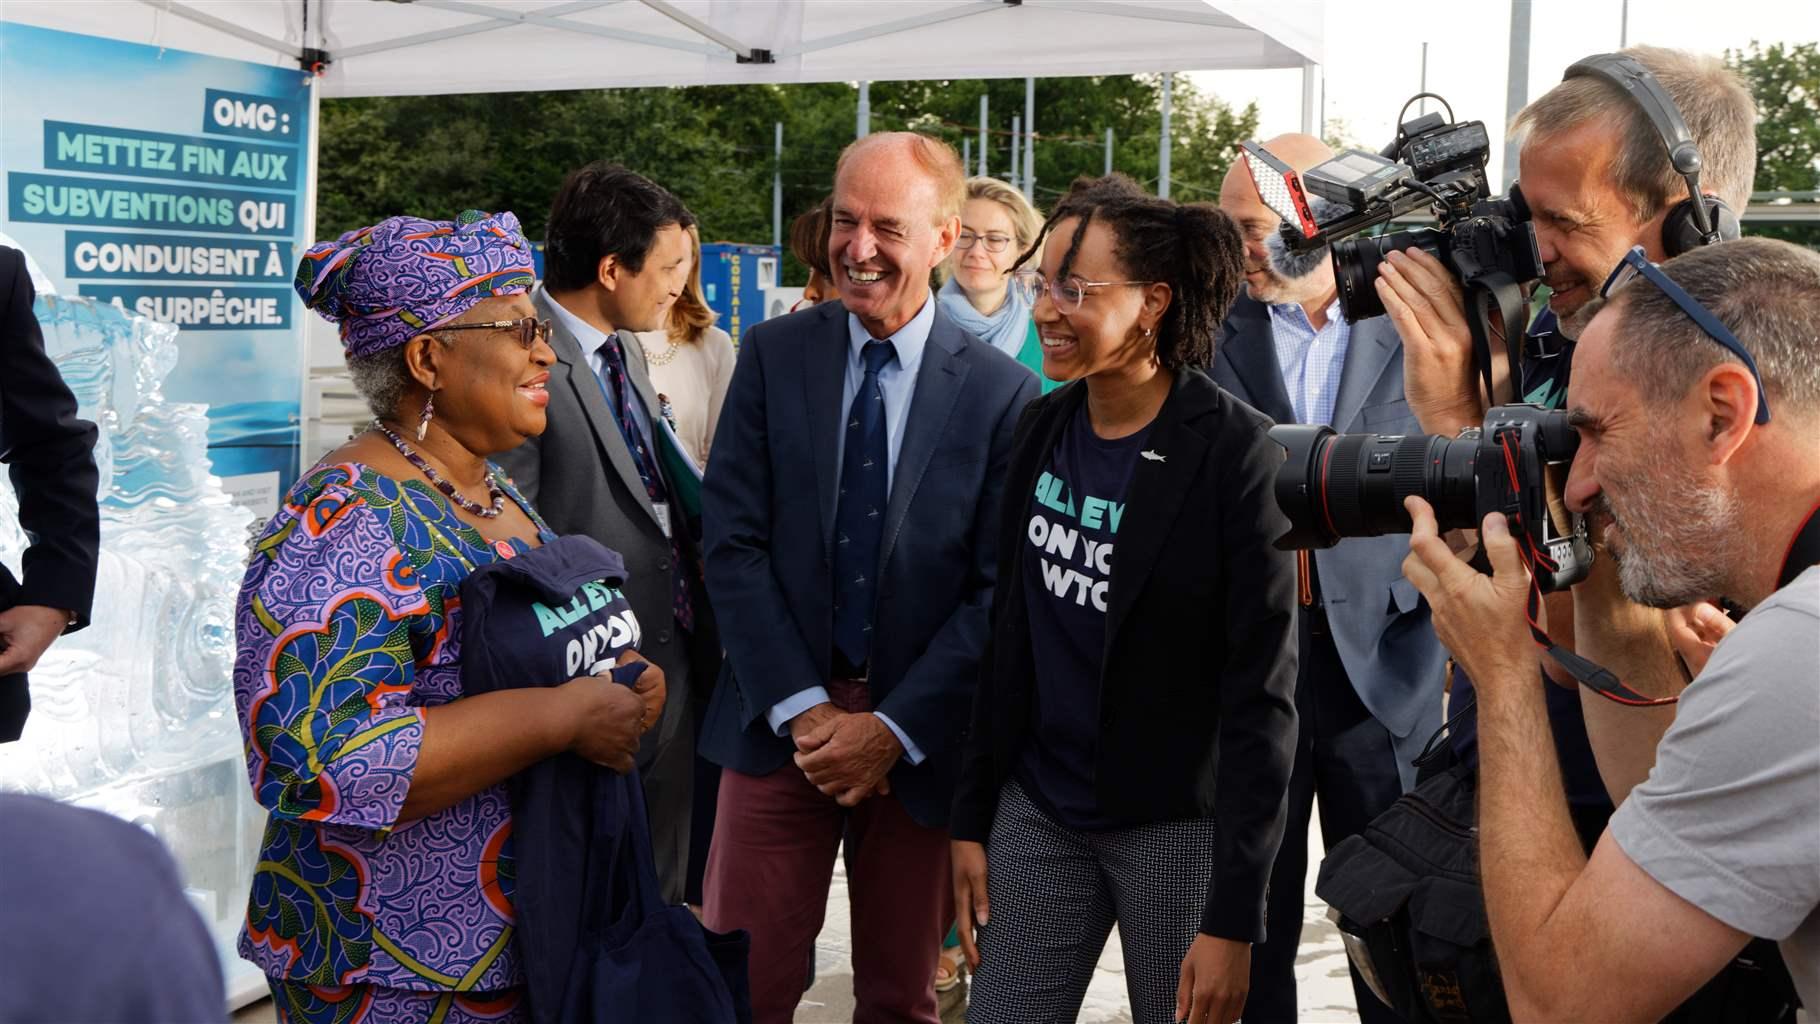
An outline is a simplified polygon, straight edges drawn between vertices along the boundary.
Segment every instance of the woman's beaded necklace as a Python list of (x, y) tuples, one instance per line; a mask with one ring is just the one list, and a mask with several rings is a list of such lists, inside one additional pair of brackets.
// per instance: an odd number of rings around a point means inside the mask
[(384, 423), (376, 420), (373, 428), (383, 436), (442, 493), (455, 505), (471, 514), (487, 519), (494, 519), (503, 513), (507, 495), (496, 483), (490, 472), (487, 479), (488, 489), (491, 500), (491, 507), (485, 506), (460, 494), (454, 485), (443, 477), (397, 433)]
[(665, 342), (666, 349), (661, 353), (653, 353), (649, 347), (642, 344), (648, 365), (659, 367), (665, 366), (674, 360), (681, 349), (681, 345), (666, 335)]

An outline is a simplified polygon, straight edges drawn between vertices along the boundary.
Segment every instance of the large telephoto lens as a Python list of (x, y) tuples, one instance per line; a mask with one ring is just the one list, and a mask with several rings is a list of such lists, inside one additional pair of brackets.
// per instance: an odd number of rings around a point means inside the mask
[(1374, 237), (1362, 236), (1332, 244), (1331, 251), (1338, 293), (1343, 316), (1349, 323), (1384, 315), (1386, 311), (1375, 289), (1375, 282), (1379, 275), (1379, 265), (1389, 252), (1415, 247), (1428, 252), (1446, 265), (1448, 236), (1440, 230), (1429, 228), (1398, 232)]
[(1402, 501), (1414, 493), (1434, 507), (1440, 530), (1477, 527), (1474, 462), (1481, 443), (1475, 435), (1457, 438), (1423, 435), (1338, 434), (1329, 427), (1290, 424), (1271, 427), (1268, 436), (1286, 450), (1286, 460), (1277, 477), (1275, 491), (1278, 504), (1291, 523), (1291, 529), (1274, 543), (1280, 550), (1327, 548), (1346, 538), (1408, 533), (1412, 523)]

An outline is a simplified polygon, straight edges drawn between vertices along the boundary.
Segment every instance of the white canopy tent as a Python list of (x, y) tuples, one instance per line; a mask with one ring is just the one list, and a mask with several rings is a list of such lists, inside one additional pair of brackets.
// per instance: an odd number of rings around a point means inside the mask
[(334, 97), (645, 86), (1120, 74), (1207, 69), (1303, 68), (1310, 82), (1322, 57), (1322, 0), (575, 0), (2, 0), (1, 19), (250, 61), (322, 65), (321, 95)]

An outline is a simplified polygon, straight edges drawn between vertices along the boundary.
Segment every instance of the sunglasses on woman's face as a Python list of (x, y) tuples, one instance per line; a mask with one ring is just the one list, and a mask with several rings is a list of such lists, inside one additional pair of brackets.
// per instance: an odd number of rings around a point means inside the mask
[(551, 334), (552, 324), (550, 320), (527, 317), (516, 320), (504, 320), (448, 325), (433, 329), (437, 332), (447, 331), (484, 329), (489, 330), (512, 331), (514, 339), (528, 352), (540, 341), (547, 342)]

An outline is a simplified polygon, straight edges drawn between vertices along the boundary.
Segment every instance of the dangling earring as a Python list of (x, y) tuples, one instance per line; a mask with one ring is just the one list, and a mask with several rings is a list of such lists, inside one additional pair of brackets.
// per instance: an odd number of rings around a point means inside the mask
[(434, 414), (433, 404), (434, 400), (434, 391), (432, 391), (427, 398), (421, 413), (416, 435), (417, 441), (422, 442), (425, 438), (428, 426)]

